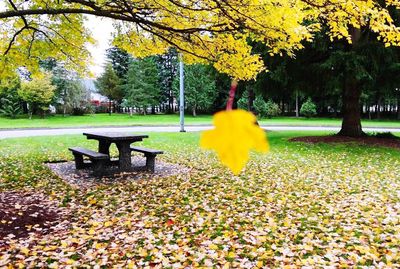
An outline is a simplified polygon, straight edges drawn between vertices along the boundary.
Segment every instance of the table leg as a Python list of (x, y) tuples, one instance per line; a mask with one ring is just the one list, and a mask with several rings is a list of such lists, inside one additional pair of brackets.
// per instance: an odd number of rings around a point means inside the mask
[(110, 156), (109, 150), (111, 143), (106, 141), (100, 140), (99, 141), (99, 152), (105, 154), (109, 155)]
[(131, 157), (130, 142), (118, 142), (116, 144), (119, 151), (119, 168), (122, 170), (127, 170), (131, 169), (131, 165), (132, 165), (131, 161)]

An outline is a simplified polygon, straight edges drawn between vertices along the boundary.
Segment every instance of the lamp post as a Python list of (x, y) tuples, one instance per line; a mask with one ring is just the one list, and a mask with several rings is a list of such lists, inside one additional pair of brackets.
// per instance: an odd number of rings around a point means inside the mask
[(184, 125), (184, 66), (182, 58), (182, 54), (180, 54), (180, 94), (180, 104), (179, 108), (180, 114), (180, 132), (185, 132)]

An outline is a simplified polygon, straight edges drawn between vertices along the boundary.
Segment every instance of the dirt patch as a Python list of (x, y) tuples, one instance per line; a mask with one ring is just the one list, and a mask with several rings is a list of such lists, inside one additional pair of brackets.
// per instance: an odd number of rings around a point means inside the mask
[(380, 138), (372, 136), (367, 136), (358, 138), (342, 136), (333, 135), (331, 136), (313, 136), (297, 137), (289, 139), (289, 141), (298, 142), (313, 143), (311, 144), (320, 143), (354, 143), (371, 146), (378, 146), (391, 148), (400, 149), (400, 138)]
[[(110, 170), (107, 176), (99, 177), (93, 176), (90, 169), (84, 169), (76, 170), (74, 162), (54, 163), (48, 163), (46, 164), (52, 171), (69, 184), (79, 188), (89, 188), (101, 184), (111, 184), (122, 181), (143, 180), (157, 178), (163, 178), (175, 175), (188, 173), (191, 170), (185, 166), (164, 162), (160, 160), (156, 160), (155, 171), (154, 173), (144, 171), (130, 172), (121, 172)], [(133, 167), (143, 167), (145, 164), (145, 158), (133, 157), (132, 162)]]
[(6, 245), (8, 240), (12, 240), (26, 237), (33, 233), (41, 235), (49, 234), (58, 226), (65, 223), (69, 215), (66, 209), (59, 208), (57, 202), (48, 199), (46, 195), (38, 193), (28, 192), (20, 192), (10, 191), (8, 192), (0, 192), (0, 247)]

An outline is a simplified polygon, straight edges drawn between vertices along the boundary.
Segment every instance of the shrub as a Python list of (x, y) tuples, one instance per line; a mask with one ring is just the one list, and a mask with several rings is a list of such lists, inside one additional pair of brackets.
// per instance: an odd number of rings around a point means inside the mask
[(316, 105), (312, 102), (311, 98), (308, 98), (306, 102), (301, 106), (300, 113), (307, 118), (309, 118), (316, 115), (317, 113), (316, 109)]
[(17, 115), (18, 115), (22, 112), (19, 100), (18, 100), (10, 95), (9, 95), (6, 97), (1, 99), (2, 108), (0, 109), (0, 113), (7, 117), (9, 117), (13, 119), (15, 119)]
[(266, 103), (262, 97), (258, 96), (255, 99), (253, 104), (254, 108), (254, 109), (259, 117), (265, 117), (267, 114), (267, 110)]
[(54, 95), (55, 87), (51, 83), (50, 75), (46, 74), (43, 77), (37, 78), (31, 81), (23, 82), (20, 89), (18, 90), (18, 94), (21, 98), (23, 100), (28, 103), (29, 114), (29, 118), (32, 119), (32, 114), (35, 108), (40, 110), (42, 112), (42, 116), (44, 116), (44, 112), (49, 109), (47, 108), (51, 102)]
[(237, 101), (237, 107), (240, 109), (247, 110), (248, 108), (248, 98), (246, 94), (243, 94), (241, 98)]
[(268, 100), (268, 102), (266, 104), (266, 117), (271, 118), (279, 115), (280, 111), (278, 104), (274, 103), (272, 100)]

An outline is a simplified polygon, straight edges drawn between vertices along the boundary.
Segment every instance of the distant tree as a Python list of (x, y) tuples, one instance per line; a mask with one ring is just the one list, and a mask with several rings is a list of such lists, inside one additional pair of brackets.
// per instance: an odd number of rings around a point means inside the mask
[(51, 102), (54, 95), (55, 86), (51, 84), (51, 80), (50, 75), (46, 74), (39, 78), (35, 78), (30, 81), (26, 81), (21, 83), (21, 87), (18, 91), (18, 95), (28, 104), (28, 110), (30, 120), (32, 115), (35, 110), (39, 110), (44, 117), (44, 111), (48, 110), (48, 107)]
[(154, 106), (159, 104), (160, 96), (160, 85), (158, 71), (156, 61), (154, 57), (146, 57), (148, 58), (140, 59), (136, 60), (131, 63), (126, 77), (126, 82), (123, 87), (125, 93), (126, 105), (132, 107), (142, 108), (143, 113), (146, 114), (146, 110), (148, 106)]
[(0, 78), (0, 96), (3, 97), (4, 97), (11, 94), (15, 94), (20, 87), (21, 85), (21, 81), (18, 75), (16, 75), (11, 78), (2, 80)]
[(79, 76), (77, 72), (73, 71), (67, 69), (63, 63), (56, 60), (52, 58), (48, 58), (48, 59), (41, 61), (40, 66), (44, 69), (52, 74), (52, 78), (51, 79), (52, 83), (56, 88), (52, 103), (63, 106), (62, 107), (63, 114), (65, 117), (67, 113), (71, 113), (74, 115), (82, 115), (88, 111), (89, 105), (89, 98), (88, 93), (86, 89), (83, 85)]
[(133, 59), (131, 55), (124, 50), (116, 47), (112, 47), (106, 50), (106, 56), (109, 62), (112, 66), (116, 74), (119, 78), (122, 84), (124, 80), (129, 68), (129, 66)]
[(84, 86), (81, 81), (77, 80), (69, 82), (69, 85), (67, 98), (65, 100), (67, 104), (67, 105), (71, 110), (73, 115), (84, 115), (84, 114), (89, 112), (91, 107), (90, 102), (90, 95), (87, 90)]
[[(186, 65), (184, 70), (185, 96), (185, 103), (188, 108), (192, 110), (193, 116), (196, 116), (198, 110), (209, 110), (215, 100), (217, 94), (215, 80), (212, 73), (212, 70), (207, 66), (199, 64), (193, 65)], [(174, 81), (174, 85), (175, 95), (179, 97), (179, 77), (177, 76)]]
[(162, 94), (160, 97), (162, 103), (168, 102), (167, 113), (173, 113), (174, 107), (173, 109), (174, 101), (174, 90), (173, 83), (176, 77), (179, 76), (178, 71), (178, 55), (175, 49), (170, 49), (167, 53), (159, 56), (157, 56), (157, 65), (159, 74), (159, 78)]
[(95, 82), (96, 87), (99, 89), (99, 93), (105, 96), (109, 99), (109, 113), (111, 116), (112, 110), (112, 106), (115, 101), (118, 102), (122, 101), (124, 95), (122, 89), (120, 85), (120, 81), (115, 71), (110, 63), (106, 65), (105, 70), (97, 79)]

